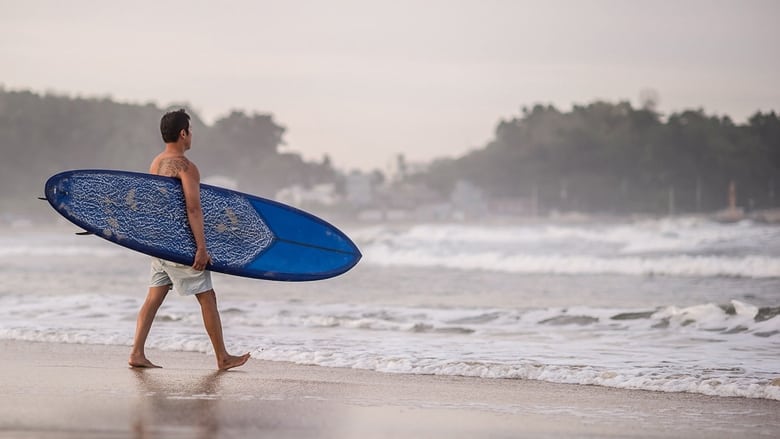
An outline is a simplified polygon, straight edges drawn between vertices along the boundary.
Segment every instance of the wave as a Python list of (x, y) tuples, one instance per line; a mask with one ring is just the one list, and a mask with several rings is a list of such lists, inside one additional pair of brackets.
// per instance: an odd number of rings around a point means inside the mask
[(725, 338), (739, 334), (764, 338), (780, 336), (780, 307), (759, 307), (733, 300), (727, 304), (710, 303), (685, 307), (670, 306), (649, 310), (578, 307), (532, 309), (526, 310), (492, 309), (456, 309), (385, 307), (378, 309), (372, 306), (352, 306), (320, 304), (315, 307), (302, 306), (273, 306), (262, 312), (237, 312), (230, 318), (233, 323), (249, 327), (322, 328), (339, 328), (353, 330), (387, 331), (405, 333), (473, 334), (477, 337), (499, 337), (524, 333), (543, 332), (554, 332), (556, 327), (569, 327), (616, 333), (657, 332), (667, 336), (697, 333), (711, 338), (718, 336)]
[(318, 351), (302, 352), (289, 349), (270, 348), (253, 352), (251, 357), (271, 361), (287, 361), (300, 364), (373, 370), (386, 373), (394, 373), (475, 377), (489, 379), (525, 379), (567, 384), (592, 385), (628, 389), (668, 392), (683, 392), (725, 397), (741, 397), (780, 400), (780, 386), (769, 378), (738, 377), (733, 375), (742, 372), (739, 368), (716, 370), (692, 370), (687, 373), (673, 367), (663, 368), (656, 370), (637, 370), (579, 365), (559, 365), (530, 362), (525, 364), (505, 364), (482, 361), (451, 361), (399, 356), (362, 357)]
[(486, 226), (475, 224), (422, 224), (404, 228), (377, 226), (355, 230), (351, 234), (357, 241), (369, 245), (376, 243), (392, 243), (398, 246), (421, 244), (429, 245), (454, 244), (549, 245), (571, 245), (586, 244), (597, 249), (599, 245), (605, 245), (619, 254), (633, 254), (667, 252), (696, 251), (729, 243), (752, 244), (757, 248), (763, 243), (775, 241), (780, 237), (780, 228), (749, 223), (732, 224), (726, 225), (696, 218), (677, 218), (626, 223), (570, 225), (541, 224)]
[[(520, 309), (494, 308), (446, 308), (343, 304), (310, 304), (299, 302), (239, 302), (222, 304), (223, 320), (253, 333), (261, 333), (267, 328), (310, 329), (336, 328), (353, 331), (384, 331), (405, 334), (427, 333), (471, 335), (486, 338), (535, 333), (543, 334), (567, 330), (586, 330), (607, 333), (619, 337), (623, 334), (653, 333), (667, 337), (695, 335), (726, 339), (737, 336), (768, 338), (780, 341), (780, 306), (760, 307), (736, 300), (723, 304), (707, 303), (681, 307), (673, 305), (648, 309), (632, 309), (579, 306)], [(131, 326), (135, 321), (135, 314), (140, 306), (140, 299), (100, 294), (85, 294), (64, 296), (0, 295), (0, 327), (67, 328), (76, 324), (84, 328), (108, 328), (119, 321)], [(158, 314), (156, 321), (175, 324), (180, 328), (201, 330), (200, 316), (193, 304), (170, 300)]]
[(60, 230), (29, 231), (17, 234), (0, 234), (0, 257), (22, 257), (29, 256), (34, 257), (94, 255), (100, 257), (111, 257), (126, 254), (126, 250), (93, 236), (77, 236), (73, 234), (73, 229)]
[[(234, 343), (229, 347), (240, 351), (249, 350), (254, 359), (330, 367), (361, 369), (391, 373), (476, 377), (487, 379), (526, 379), (568, 384), (593, 385), (617, 388), (667, 392), (683, 392), (725, 397), (741, 397), (780, 400), (780, 387), (770, 372), (756, 377), (740, 367), (722, 368), (690, 367), (681, 362), (665, 361), (663, 365), (649, 364), (644, 367), (633, 367), (627, 359), (625, 368), (582, 364), (552, 364), (548, 362), (519, 359), (509, 364), (482, 359), (463, 360), (442, 358), (426, 353), (405, 354), (378, 352), (362, 352), (346, 350), (320, 349), (301, 343), (280, 343), (266, 338), (258, 348), (256, 340)], [(24, 329), (0, 329), (0, 338), (26, 341), (131, 346), (131, 335), (114, 333), (98, 336), (95, 331)], [(158, 350), (209, 353), (212, 347), (204, 335), (183, 334), (178, 336), (154, 336), (147, 346)]]
[(403, 249), (384, 244), (375, 244), (364, 248), (364, 263), (381, 266), (405, 266), (431, 268), (437, 267), (464, 270), (476, 270), (528, 274), (585, 275), (611, 274), (616, 275), (650, 275), (706, 277), (780, 278), (780, 257), (754, 256), (740, 257), (685, 255), (653, 257), (606, 257), (583, 255), (536, 255), (514, 254), (495, 251), (459, 252), (444, 252), (434, 248), (419, 247), (412, 249)]
[(30, 256), (38, 257), (59, 256), (76, 256), (87, 255), (99, 257), (107, 257), (120, 255), (127, 251), (119, 249), (114, 249), (106, 247), (88, 246), (67, 246), (69, 245), (53, 246), (21, 245), (15, 246), (5, 246), (0, 249), (0, 257), (7, 257)]
[[(759, 307), (735, 300), (724, 304), (706, 303), (682, 307), (672, 305), (648, 309), (623, 309), (580, 306), (527, 309), (447, 308), (289, 302), (222, 301), (223, 324), (231, 329), (231, 349), (251, 351), (254, 358), (333, 367), (357, 368), (396, 373), (472, 376), (493, 379), (528, 379), (659, 391), (704, 393), (709, 395), (780, 399), (780, 387), (771, 383), (777, 379), (775, 353), (780, 346), (780, 307)], [(33, 341), (130, 346), (140, 298), (91, 294), (68, 296), (0, 295), (0, 338)], [(211, 353), (211, 345), (203, 330), (196, 303), (172, 300), (160, 311), (148, 346), (165, 350)]]
[(579, 275), (618, 275), (641, 276), (651, 275), (697, 277), (780, 278), (780, 228), (751, 224), (726, 225), (690, 218), (626, 223), (574, 225), (536, 224), (505, 226), (484, 226), (476, 224), (425, 224), (406, 227), (378, 226), (356, 230), (351, 234), (361, 244), (364, 256), (363, 263), (379, 266), (393, 266), (490, 271), (525, 274)]

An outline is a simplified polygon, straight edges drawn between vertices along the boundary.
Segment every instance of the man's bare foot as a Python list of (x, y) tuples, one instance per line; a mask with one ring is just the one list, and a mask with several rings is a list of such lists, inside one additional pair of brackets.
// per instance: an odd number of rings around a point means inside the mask
[(244, 365), (248, 360), (251, 354), (247, 353), (241, 356), (230, 356), (230, 355), (221, 361), (218, 360), (218, 368), (223, 371)]
[(133, 368), (161, 368), (161, 366), (156, 365), (143, 356), (139, 357), (131, 356), (128, 361), (129, 366)]

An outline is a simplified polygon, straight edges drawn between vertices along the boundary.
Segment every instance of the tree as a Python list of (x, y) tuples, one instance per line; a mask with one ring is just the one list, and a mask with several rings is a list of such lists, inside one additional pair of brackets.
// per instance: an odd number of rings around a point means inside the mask
[[(531, 192), (543, 209), (576, 209), (597, 212), (667, 212), (670, 189), (675, 193), (675, 208), (679, 211), (715, 210), (723, 207), (728, 181), (737, 180), (745, 202), (757, 207), (774, 205), (774, 185), (780, 181), (780, 121), (775, 113), (756, 113), (746, 125), (736, 125), (730, 118), (706, 115), (703, 110), (687, 110), (670, 115), (665, 124), (649, 103), (636, 110), (627, 102), (612, 103), (598, 101), (585, 105), (575, 105), (570, 112), (561, 112), (551, 106), (536, 105), (530, 109), (524, 107), (520, 117), (498, 121), (494, 138), (483, 147), (457, 159), (435, 161), (428, 173), (412, 176), (446, 195), (458, 179), (466, 179), (478, 185), (492, 197), (529, 197)], [(563, 186), (567, 196), (561, 196)]]
[[(0, 203), (5, 213), (11, 209), (42, 212), (35, 197), (39, 195), (48, 176), (65, 169), (82, 168), (109, 168), (146, 172), (150, 161), (162, 148), (159, 127), (160, 116), (166, 111), (153, 104), (136, 105), (115, 102), (108, 98), (86, 99), (48, 94), (42, 95), (26, 91), (0, 90), (0, 145), (3, 154), (0, 163)], [(196, 135), (194, 147), (190, 154), (205, 176), (223, 174), (237, 179), (241, 188), (271, 196), (282, 186), (302, 182), (306, 184), (338, 181), (338, 176), (329, 164), (309, 163), (296, 154), (279, 154), (285, 128), (275, 122), (271, 114), (250, 116), (235, 111), (210, 126), (206, 125), (196, 112), (191, 112), (191, 122)], [(169, 107), (175, 109), (190, 106), (181, 104)]]

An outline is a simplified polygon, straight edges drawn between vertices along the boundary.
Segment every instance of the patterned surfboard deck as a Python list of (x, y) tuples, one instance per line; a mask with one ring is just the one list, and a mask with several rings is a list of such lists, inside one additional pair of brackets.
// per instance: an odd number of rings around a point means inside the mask
[[(200, 188), (207, 246), (214, 263), (207, 268), (213, 271), (253, 278), (290, 281), (315, 280), (336, 276), (352, 268), (361, 258), (359, 250), (345, 234), (320, 218), (286, 205), (251, 195), (204, 184)], [(46, 200), (63, 216), (86, 231), (125, 247), (175, 262), (190, 264), (194, 258), (195, 243), (189, 228), (181, 185), (177, 179), (133, 172), (106, 170), (74, 170), (56, 174), (47, 181), (45, 188)]]

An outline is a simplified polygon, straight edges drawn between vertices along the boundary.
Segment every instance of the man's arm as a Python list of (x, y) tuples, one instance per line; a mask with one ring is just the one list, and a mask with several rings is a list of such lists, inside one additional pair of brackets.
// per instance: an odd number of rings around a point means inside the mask
[(204, 228), (204, 222), (200, 198), (200, 176), (197, 167), (189, 161), (185, 159), (185, 165), (180, 168), (178, 174), (181, 181), (184, 195), (187, 214), (190, 226), (196, 245), (196, 253), (192, 267), (197, 270), (205, 270), (206, 266), (211, 261), (207, 251)]

